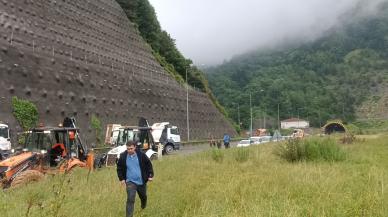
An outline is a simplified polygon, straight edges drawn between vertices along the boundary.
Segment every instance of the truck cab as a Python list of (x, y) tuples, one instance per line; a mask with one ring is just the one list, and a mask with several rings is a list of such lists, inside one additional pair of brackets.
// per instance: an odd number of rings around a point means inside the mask
[(178, 127), (176, 126), (171, 126), (169, 122), (162, 122), (160, 123), (155, 123), (151, 126), (153, 138), (154, 138), (156, 143), (161, 143), (163, 146), (163, 153), (167, 154), (171, 154), (174, 150), (180, 150), (181, 140)]
[(174, 126), (172, 126), (167, 128), (167, 138), (173, 140), (175, 143), (180, 144), (181, 140), (179, 131), (178, 127)]
[(11, 146), (10, 131), (8, 125), (0, 123), (0, 158), (5, 157), (8, 155), (11, 150)]

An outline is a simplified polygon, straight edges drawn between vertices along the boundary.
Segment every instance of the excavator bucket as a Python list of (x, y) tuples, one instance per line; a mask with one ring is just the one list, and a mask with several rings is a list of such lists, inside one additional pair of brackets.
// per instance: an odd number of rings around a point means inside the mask
[(86, 164), (89, 169), (89, 170), (93, 170), (94, 168), (94, 164), (95, 156), (93, 151), (90, 151), (87, 156), (86, 163)]

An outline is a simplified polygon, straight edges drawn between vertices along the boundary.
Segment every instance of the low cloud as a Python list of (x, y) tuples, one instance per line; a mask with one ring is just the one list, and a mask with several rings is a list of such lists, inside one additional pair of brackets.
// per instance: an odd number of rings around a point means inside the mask
[[(186, 57), (191, 59), (198, 65), (209, 65), (218, 64), (236, 55), (255, 49), (276, 47), (289, 41), (310, 41), (319, 37), (328, 30), (342, 23), (345, 18), (352, 19), (356, 16), (367, 16), (375, 14), (380, 3), (388, 0), (291, 0), (287, 1), (281, 0), (246, 0), (242, 1), (222, 0), (198, 0), (194, 1), (184, 0), (149, 0), (154, 7), (163, 29), (167, 31), (176, 41), (178, 48)], [(352, 13), (355, 9), (359, 9), (356, 15)]]

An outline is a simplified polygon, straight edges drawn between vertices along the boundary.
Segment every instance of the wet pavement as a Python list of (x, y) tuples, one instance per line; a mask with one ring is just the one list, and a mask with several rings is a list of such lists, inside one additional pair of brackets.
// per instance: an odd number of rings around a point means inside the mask
[[(172, 155), (187, 155), (200, 152), (203, 151), (211, 149), (210, 145), (207, 143), (205, 144), (192, 144), (182, 145), (180, 150), (174, 152)], [(230, 147), (236, 147), (238, 141), (234, 141), (232, 142)], [(222, 144), (222, 149), (226, 149), (225, 148)]]

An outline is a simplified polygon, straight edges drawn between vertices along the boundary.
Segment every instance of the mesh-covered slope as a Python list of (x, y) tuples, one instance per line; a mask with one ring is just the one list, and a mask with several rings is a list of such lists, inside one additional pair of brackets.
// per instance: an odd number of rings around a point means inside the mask
[[(168, 75), (154, 58), (149, 47), (144, 42), (115, 0), (0, 0), (0, 121), (9, 122), (16, 131), (21, 131), (12, 115), (11, 97), (15, 96), (32, 101), (39, 107), (40, 121), (48, 125), (56, 125), (66, 116), (75, 116), (83, 133), (90, 141), (93, 137), (90, 122), (91, 115), (95, 114), (100, 118), (104, 126), (109, 123), (136, 124), (139, 116), (145, 117), (151, 122), (168, 121), (180, 128), (182, 137), (186, 138), (186, 89)], [(190, 139), (208, 138), (210, 133), (220, 137), (225, 131), (234, 135), (234, 130), (213, 105), (206, 94), (190, 89), (189, 94)]]

